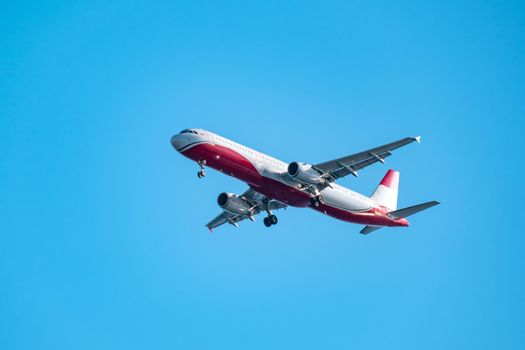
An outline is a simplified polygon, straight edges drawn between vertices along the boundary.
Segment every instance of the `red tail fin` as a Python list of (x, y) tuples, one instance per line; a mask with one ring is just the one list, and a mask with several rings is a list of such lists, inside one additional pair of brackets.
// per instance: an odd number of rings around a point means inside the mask
[(371, 199), (377, 203), (382, 205), (394, 211), (397, 207), (398, 190), (399, 182), (399, 172), (394, 170), (390, 169), (385, 175), (373, 194)]

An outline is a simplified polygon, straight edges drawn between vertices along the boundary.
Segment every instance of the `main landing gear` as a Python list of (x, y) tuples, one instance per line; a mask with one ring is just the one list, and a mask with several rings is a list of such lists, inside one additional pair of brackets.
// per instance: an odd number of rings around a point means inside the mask
[(263, 219), (264, 225), (267, 227), (269, 227), (278, 223), (278, 220), (276, 216), (272, 214), (272, 213), (269, 207), (269, 199), (267, 198), (266, 197), (263, 201), (263, 207), (267, 213), (269, 215)]
[(317, 207), (321, 206), (320, 205), (325, 203), (324, 197), (322, 195), (318, 195), (312, 198), (311, 197), (311, 202), (312, 206)]
[(272, 214), (267, 217), (266, 216), (263, 220), (265, 226), (268, 227), (273, 226), (271, 225), (276, 225), (278, 222), (278, 220), (276, 216)]
[(200, 171), (197, 174), (198, 178), (202, 178), (205, 177), (206, 174), (204, 168), (205, 163), (206, 165), (206, 160), (199, 160), (198, 163), (200, 167)]

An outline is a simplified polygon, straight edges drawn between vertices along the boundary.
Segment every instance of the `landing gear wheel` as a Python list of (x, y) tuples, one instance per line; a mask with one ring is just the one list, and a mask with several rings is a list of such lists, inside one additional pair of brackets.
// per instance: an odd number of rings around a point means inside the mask
[(278, 222), (278, 220), (276, 216), (274, 215), (269, 215), (269, 216), (264, 218), (263, 221), (265, 226), (268, 227), (273, 226), (271, 225), (276, 225)]
[(205, 177), (206, 174), (204, 170), (204, 165), (206, 164), (206, 160), (199, 160), (198, 163), (200, 170), (197, 174), (198, 178), (202, 178)]

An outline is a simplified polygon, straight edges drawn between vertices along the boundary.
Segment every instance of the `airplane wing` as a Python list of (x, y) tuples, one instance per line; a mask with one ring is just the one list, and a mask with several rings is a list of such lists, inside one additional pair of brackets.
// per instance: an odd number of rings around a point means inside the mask
[(420, 142), (420, 136), (416, 137), (409, 137), (387, 144), (347, 156), (328, 161), (314, 165), (314, 168), (318, 169), (329, 182), (332, 182), (347, 175), (351, 174), (357, 177), (358, 176), (357, 171), (377, 162), (384, 163), (384, 159), (390, 156), (392, 151), (409, 144), (415, 141)]
[(276, 200), (270, 198), (250, 188), (241, 195), (240, 197), (251, 205), (252, 211), (252, 215), (242, 215), (236, 214), (226, 211), (224, 211), (209, 222), (206, 226), (211, 232), (216, 227), (228, 223), (238, 227), (237, 223), (243, 220), (248, 219), (254, 221), (253, 217), (261, 212), (263, 212), (281, 209), (286, 207), (286, 205)]

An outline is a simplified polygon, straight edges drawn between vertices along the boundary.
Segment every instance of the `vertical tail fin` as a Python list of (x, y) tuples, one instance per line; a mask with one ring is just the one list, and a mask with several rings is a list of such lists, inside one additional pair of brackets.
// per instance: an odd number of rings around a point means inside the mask
[(394, 170), (390, 169), (386, 174), (380, 183), (371, 197), (373, 201), (384, 206), (389, 209), (393, 210), (397, 210), (398, 189), (399, 183), (399, 172)]

